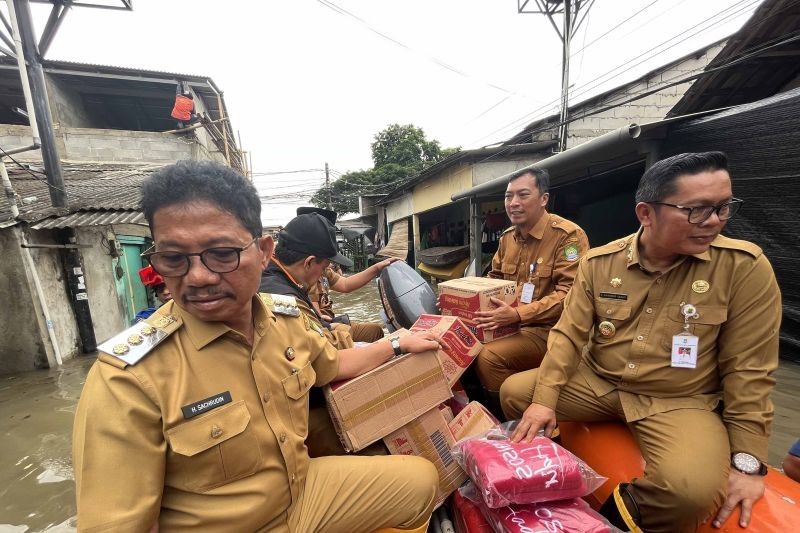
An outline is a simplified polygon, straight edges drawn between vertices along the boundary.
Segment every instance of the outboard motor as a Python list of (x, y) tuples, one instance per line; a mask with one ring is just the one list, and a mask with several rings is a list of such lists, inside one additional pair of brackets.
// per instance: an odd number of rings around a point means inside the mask
[(439, 314), (436, 304), (436, 295), (426, 281), (409, 265), (398, 260), (382, 270), (380, 276), (377, 281), (380, 297), (383, 307), (382, 317), (391, 331), (403, 328), (410, 328), (421, 314)]

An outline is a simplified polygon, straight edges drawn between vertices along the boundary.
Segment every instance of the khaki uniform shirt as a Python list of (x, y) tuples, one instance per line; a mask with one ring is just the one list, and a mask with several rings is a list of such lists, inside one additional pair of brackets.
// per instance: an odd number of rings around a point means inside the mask
[[(183, 530), (214, 531), (288, 531), (287, 512), (303, 490), (309, 459), (304, 441), (308, 430), (308, 389), (330, 382), (338, 372), (337, 352), (324, 336), (308, 328), (302, 316), (284, 316), (257, 297), (253, 301), (255, 333), (252, 348), (243, 337), (220, 323), (200, 321), (170, 301), (145, 322), (157, 325), (159, 317), (170, 315), (177, 320), (170, 327), (171, 334), (134, 366), (102, 352), (89, 373), (77, 410), (73, 438), (73, 455), (77, 486), (78, 524), (80, 531), (143, 532), (158, 522), (162, 531)], [(228, 400), (195, 416), (187, 416), (186, 411), (226, 393)]]
[[(543, 326), (548, 328), (556, 323), (562, 312), (562, 303), (572, 285), (578, 266), (579, 260), (589, 249), (588, 239), (584, 231), (576, 224), (559, 216), (546, 212), (528, 234), (522, 235), (513, 226), (505, 231), (501, 237), (498, 249), (492, 260), (492, 268), (488, 277), (515, 281), (517, 285), (518, 301), (524, 284), (530, 280), (534, 285), (535, 290), (532, 302), (527, 304), (517, 303), (522, 326)], [(534, 274), (530, 277), (530, 265), (536, 265)]]
[(333, 307), (333, 303), (330, 294), (330, 287), (336, 284), (342, 276), (329, 267), (326, 268), (322, 277), (308, 290), (310, 301), (318, 303), (322, 313), (330, 316), (334, 316)]
[[(775, 381), (771, 376), (778, 364), (778, 341), (781, 313), (781, 297), (771, 265), (760, 249), (752, 243), (718, 236), (705, 253), (685, 257), (665, 272), (648, 273), (639, 265), (638, 233), (590, 251), (580, 264), (575, 283), (565, 302), (564, 315), (550, 333), (547, 354), (541, 366), (532, 401), (555, 409), (560, 390), (577, 368), (598, 396), (617, 390), (628, 422), (679, 408), (714, 410), (723, 401), (722, 417), (729, 434), (731, 450), (748, 452), (765, 461), (773, 409), (769, 396)], [(689, 319), (689, 332), (700, 338), (696, 369), (671, 367), (672, 337), (684, 331), (684, 317), (681, 310), (684, 303), (696, 306), (698, 317)]]

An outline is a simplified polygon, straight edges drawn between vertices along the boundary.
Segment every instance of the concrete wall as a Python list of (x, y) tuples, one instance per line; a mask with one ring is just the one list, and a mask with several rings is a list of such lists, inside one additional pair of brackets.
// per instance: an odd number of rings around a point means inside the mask
[[(0, 230), (0, 255), (4, 258), (0, 265), (0, 313), (0, 374), (10, 373), (48, 367), (48, 359), (54, 360), (46, 323), (41, 309), (33, 280), (33, 274), (24, 258), (21, 246), (23, 240), (21, 228), (17, 226)], [(80, 345), (75, 318), (70, 305), (63, 275), (60, 251), (56, 249), (29, 249), (40, 281), (45, 302), (49, 312), (58, 347), (63, 359), (69, 359), (78, 354)], [(29, 243), (50, 244), (54, 243), (51, 232), (35, 232), (26, 239)]]
[(193, 143), (172, 134), (119, 130), (80, 128), (62, 128), (60, 133), (63, 138), (66, 152), (62, 157), (69, 161), (124, 162), (150, 162), (167, 164), (182, 159), (190, 159), (193, 155)]
[[(96, 339), (99, 344), (127, 327), (123, 306), (116, 291), (116, 284), (114, 276), (114, 261), (109, 254), (107, 241), (115, 239), (115, 234), (109, 226), (89, 227), (76, 229), (78, 243), (91, 245), (91, 248), (81, 248), (88, 298)], [(129, 225), (119, 226), (121, 234), (131, 234), (124, 231)]]
[(386, 205), (386, 222), (390, 224), (397, 220), (411, 216), (413, 212), (413, 202), (411, 193), (407, 193), (401, 197), (392, 201), (390, 204)]
[[(436, 175), (415, 186), (413, 190), (413, 213), (420, 213), (451, 202), (451, 195), (456, 192), (470, 188), (472, 184), (472, 167), (468, 164), (462, 164), (449, 167)], [(415, 233), (418, 231), (415, 223)]]
[(473, 166), (472, 183), (473, 186), (479, 185), (508, 174), (520, 168), (530, 165), (551, 155), (550, 153), (535, 153), (524, 157), (508, 158), (504, 158), (501, 160), (491, 160), (484, 162), (478, 162)]
[[(31, 145), (33, 141), (31, 135), (31, 130), (30, 126), (0, 124), (0, 145), (6, 150)], [(16, 159), (22, 161), (42, 161), (41, 150), (20, 153), (13, 156)], [(63, 143), (59, 150), (63, 149)]]
[(33, 300), (35, 296), (27, 274), (28, 269), (22, 257), (20, 233), (17, 227), (0, 229), (0, 253), (3, 259), (0, 263), (0, 299), (3, 303), (0, 308), (0, 375), (39, 368), (46, 368), (48, 364), (47, 351), (45, 346), (46, 332), (40, 331), (37, 307)]
[[(568, 126), (567, 147), (571, 148), (603, 134), (634, 123), (642, 124), (662, 120), (694, 82), (689, 82), (659, 90), (651, 95), (597, 114), (571, 122)], [(624, 86), (599, 100), (593, 100), (583, 105), (579, 105), (570, 110), (572, 116), (578, 116), (610, 105), (614, 105), (629, 98), (694, 74), (700, 73), (724, 46), (724, 42), (708, 49), (700, 55), (691, 57), (671, 66), (659, 69), (642, 81)], [(545, 140), (553, 138), (553, 130), (545, 130), (534, 135), (534, 140)]]
[(83, 104), (83, 101), (79, 93), (61, 80), (56, 77), (46, 75), (46, 80), (49, 103), (55, 130), (61, 127), (92, 128), (101, 125), (92, 121)]

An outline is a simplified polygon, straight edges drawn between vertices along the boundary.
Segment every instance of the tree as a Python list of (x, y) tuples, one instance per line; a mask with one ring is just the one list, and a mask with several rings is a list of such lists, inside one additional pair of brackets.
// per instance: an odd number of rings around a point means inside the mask
[[(461, 148), (450, 148), (442, 149), (438, 140), (428, 140), (423, 130), (410, 124), (392, 124), (375, 135), (371, 148), (374, 165), (373, 169), (348, 172), (331, 184), (332, 208), (340, 214), (358, 211), (358, 196), (369, 193), (383, 193), (393, 190), (423, 170), (448, 156), (458, 152)], [(314, 205), (325, 207), (328, 203), (328, 190), (323, 187), (314, 194), (311, 201)]]

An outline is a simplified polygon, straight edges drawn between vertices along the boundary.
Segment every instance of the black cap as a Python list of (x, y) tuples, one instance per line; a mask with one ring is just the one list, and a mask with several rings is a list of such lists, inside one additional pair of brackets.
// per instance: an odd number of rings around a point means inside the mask
[(331, 222), (331, 224), (335, 224), (337, 219), (337, 214), (335, 211), (328, 209), (310, 206), (302, 206), (297, 208), (296, 213), (298, 215), (308, 214), (313, 213), (317, 213), (321, 215)]
[(353, 267), (353, 262), (339, 253), (336, 240), (335, 227), (323, 216), (317, 213), (300, 214), (290, 221), (278, 235), (278, 240), (288, 249), (294, 251), (328, 259), (345, 267)]

